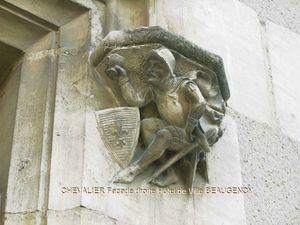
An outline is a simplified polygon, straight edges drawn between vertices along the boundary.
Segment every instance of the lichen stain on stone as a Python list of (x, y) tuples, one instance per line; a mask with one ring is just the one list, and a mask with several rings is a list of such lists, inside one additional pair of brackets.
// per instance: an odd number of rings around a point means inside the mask
[(18, 170), (19, 172), (23, 170), (23, 169), (31, 164), (31, 160), (27, 158), (28, 159), (25, 159), (21, 160), (19, 164), (18, 165)]
[(57, 50), (55, 49), (51, 49), (49, 50), (41, 51), (27, 54), (25, 57), (25, 61), (33, 61), (42, 59), (48, 56), (52, 59), (55, 57)]

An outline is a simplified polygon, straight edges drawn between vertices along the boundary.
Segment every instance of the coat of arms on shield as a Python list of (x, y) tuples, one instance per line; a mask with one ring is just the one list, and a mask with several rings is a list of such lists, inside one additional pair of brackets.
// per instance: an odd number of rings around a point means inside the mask
[(112, 108), (96, 111), (95, 114), (97, 122), (99, 132), (104, 143), (107, 149), (116, 162), (122, 167), (126, 167), (133, 157), (138, 140), (140, 128), (140, 116), (139, 109), (135, 107), (119, 107), (117, 108)]

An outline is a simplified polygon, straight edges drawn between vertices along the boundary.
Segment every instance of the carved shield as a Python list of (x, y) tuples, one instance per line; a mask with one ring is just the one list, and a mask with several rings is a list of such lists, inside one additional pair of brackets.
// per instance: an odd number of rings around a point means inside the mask
[(134, 107), (119, 107), (117, 108), (111, 108), (102, 110), (95, 112), (97, 122), (99, 131), (102, 139), (106, 147), (112, 156), (118, 163), (122, 167), (126, 167), (132, 158), (137, 145), (139, 135), (140, 125), (140, 118), (139, 109)]

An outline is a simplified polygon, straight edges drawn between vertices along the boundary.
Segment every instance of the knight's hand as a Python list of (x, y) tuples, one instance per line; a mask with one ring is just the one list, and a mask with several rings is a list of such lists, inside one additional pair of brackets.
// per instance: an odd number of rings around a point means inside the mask
[(127, 75), (127, 74), (126, 70), (122, 67), (118, 65), (113, 65), (115, 66), (109, 67), (107, 68), (106, 72), (109, 77), (114, 80), (118, 80), (121, 77), (123, 77)]
[(192, 129), (188, 127), (186, 127), (185, 130), (185, 132), (187, 139), (189, 142), (193, 142), (195, 139), (195, 135), (193, 133), (193, 129)]
[(118, 65), (116, 65), (115, 68), (118, 73), (119, 76), (126, 76), (127, 74), (126, 70), (122, 67)]

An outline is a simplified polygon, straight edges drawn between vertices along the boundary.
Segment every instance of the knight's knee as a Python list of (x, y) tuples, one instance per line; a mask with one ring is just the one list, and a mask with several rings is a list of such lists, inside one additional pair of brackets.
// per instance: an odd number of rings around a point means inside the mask
[(151, 142), (155, 136), (155, 135), (160, 128), (161, 130), (161, 121), (160, 123), (159, 119), (153, 118), (146, 118), (141, 121), (141, 133), (145, 146), (148, 146)]
[(140, 128), (141, 126), (141, 131), (145, 131), (149, 130), (149, 129), (151, 126), (150, 120), (148, 119), (143, 119), (141, 122)]
[(168, 141), (169, 141), (171, 137), (171, 133), (166, 129), (163, 129), (159, 130), (156, 134), (156, 138), (161, 140)]
[(141, 122), (140, 129), (141, 127), (141, 131), (144, 136), (147, 135), (145, 136), (151, 135), (152, 132), (153, 134), (153, 123), (151, 119), (143, 119)]

